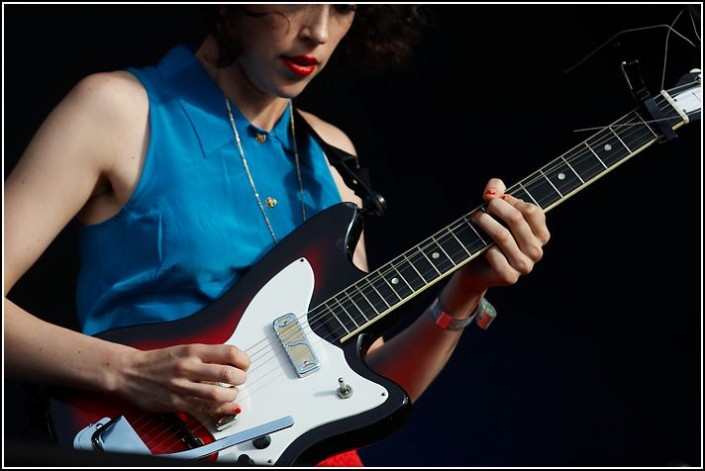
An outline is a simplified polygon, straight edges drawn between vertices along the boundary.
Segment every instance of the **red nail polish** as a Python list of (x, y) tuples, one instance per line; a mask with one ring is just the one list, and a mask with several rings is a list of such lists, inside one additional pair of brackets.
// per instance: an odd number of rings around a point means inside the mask
[(504, 200), (506, 200), (508, 195), (505, 194), (500, 197)]
[(242, 411), (241, 407), (239, 406), (238, 406), (233, 409), (233, 415), (239, 415)]
[(492, 189), (488, 189), (485, 193), (485, 195), (492, 196), (496, 194), (496, 191)]

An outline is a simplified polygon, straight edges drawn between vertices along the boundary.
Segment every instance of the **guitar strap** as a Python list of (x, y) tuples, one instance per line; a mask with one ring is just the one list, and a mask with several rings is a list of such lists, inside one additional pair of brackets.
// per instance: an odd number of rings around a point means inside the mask
[(362, 211), (365, 215), (382, 216), (386, 208), (386, 202), (383, 196), (373, 190), (370, 184), (369, 171), (365, 168), (360, 166), (358, 157), (334, 146), (326, 142), (313, 128), (296, 108), (294, 111), (294, 120), (296, 128), (304, 130), (306, 133), (300, 133), (299, 136), (304, 136), (308, 134), (314, 138), (322, 148), (329, 161), (338, 171), (347, 185), (361, 198), (363, 205)]

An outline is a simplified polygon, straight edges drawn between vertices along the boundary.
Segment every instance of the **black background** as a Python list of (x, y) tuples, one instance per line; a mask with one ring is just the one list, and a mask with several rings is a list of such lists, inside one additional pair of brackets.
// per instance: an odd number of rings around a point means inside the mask
[[(553, 237), (535, 271), (513, 287), (492, 290), (489, 295), (500, 315), (489, 331), (469, 329), (446, 369), (416, 404), (408, 427), (361, 452), (370, 466), (662, 466), (684, 464), (701, 467), (701, 387), (702, 161), (700, 121), (680, 129), (678, 139), (646, 150), (547, 215)], [(678, 31), (697, 43), (695, 48), (672, 33), (669, 43), (664, 88), (670, 88), (680, 76), (701, 63), (701, 50), (685, 5), (449, 5), (428, 7), (438, 24), (418, 49), (412, 68), (374, 77), (353, 64), (325, 71), (296, 102), (341, 128), (354, 140), (363, 163), (372, 171), (374, 187), (386, 197), (390, 207), (384, 219), (368, 221), (366, 238), (372, 267), (384, 263), (478, 204), (487, 178), (497, 176), (512, 184), (591, 135), (574, 129), (606, 126), (635, 106), (618, 66), (621, 61), (638, 60), (651, 93), (660, 91), (667, 29), (661, 27), (619, 36), (571, 73), (562, 73), (622, 30), (674, 23)], [(153, 63), (175, 43), (200, 39), (194, 6), (110, 6), (4, 5), (4, 168), (6, 176), (46, 114), (84, 74)], [(12, 292), (11, 297), (34, 313), (53, 321), (72, 312), (75, 228), (71, 225)], [(21, 384), (5, 379), (3, 409), (5, 447), (34, 440), (22, 433), (27, 421)], [(695, 24), (700, 35), (700, 7), (697, 3)]]

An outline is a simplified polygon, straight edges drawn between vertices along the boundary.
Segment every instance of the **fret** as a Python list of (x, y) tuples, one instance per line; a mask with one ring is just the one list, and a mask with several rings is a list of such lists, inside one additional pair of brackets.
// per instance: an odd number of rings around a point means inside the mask
[(385, 311), (391, 306), (373, 284), (369, 282), (367, 282), (360, 288), (360, 292), (370, 303), (374, 308), (377, 313)]
[[(472, 230), (478, 238), (480, 242), (481, 241), (484, 246), (488, 245), (488, 242), (484, 239), (480, 233), (474, 226), (471, 221), (467, 219), (467, 215), (461, 219), (472, 229)], [(465, 246), (464, 247), (471, 249), (471, 244), (467, 244), (467, 243), (463, 245)], [(462, 227), (461, 231), (465, 229), (465, 226), (460, 226)], [(460, 239), (459, 234), (455, 235), (459, 237)], [(469, 251), (474, 252), (473, 250)]]
[(443, 252), (447, 255), (454, 266), (463, 261), (466, 260), (470, 253), (463, 245), (461, 241), (458, 239), (450, 228), (446, 227), (443, 234), (438, 236), (439, 246), (443, 247)]
[(419, 274), (423, 277), (427, 284), (437, 278), (441, 274), (432, 262), (428, 258), (424, 252), (418, 246), (406, 253), (410, 253), (408, 260), (412, 263)]
[(414, 264), (410, 262), (405, 254), (403, 254), (399, 262), (395, 267), (397, 272), (410, 288), (415, 291), (425, 286), (427, 283), (423, 276), (419, 273)]
[(463, 247), (470, 255), (474, 254), (489, 245), (470, 221), (466, 215), (465, 217), (461, 218), (462, 224), (452, 231), (455, 237), (459, 240)]
[(510, 194), (516, 198), (521, 199), (525, 201), (527, 201), (531, 199), (531, 197), (520, 184), (515, 187), (514, 189), (514, 187), (507, 189), (506, 193)]
[[(374, 286), (378, 292), (385, 301), (390, 307), (397, 304), (403, 297), (393, 288), (391, 283), (387, 280), (386, 276), (379, 272), (379, 277), (376, 281)], [(380, 269), (388, 273), (389, 269), (389, 263)]]
[[(341, 314), (337, 317), (341, 318), (347, 330), (351, 331), (356, 330), (359, 326), (354, 318), (342, 304), (338, 298), (331, 299), (339, 306), (340, 310), (337, 311)], [(339, 312), (342, 310), (342, 313)]]
[(416, 291), (409, 283), (408, 281), (393, 263), (388, 265), (393, 269), (388, 272), (389, 275), (386, 280), (390, 286), (395, 292), (399, 296), (400, 300), (404, 299), (412, 294)]
[(591, 142), (588, 146), (605, 166), (607, 168), (620, 161), (625, 155), (625, 148), (616, 136), (602, 132), (601, 136), (593, 138)]
[(523, 186), (538, 206), (544, 209), (560, 199), (563, 196), (556, 190), (548, 179), (544, 175), (535, 173), (533, 178), (525, 180)]
[[(349, 334), (353, 329), (349, 329), (347, 325), (343, 322), (336, 312), (326, 303), (321, 307), (334, 317), (325, 316), (326, 313), (322, 313), (326, 318), (325, 324), (332, 333), (336, 333), (339, 329), (336, 327), (341, 326), (346, 332), (342, 335)], [(334, 319), (338, 322), (336, 323), (328, 322)]]
[(586, 183), (575, 170), (569, 162), (562, 156), (560, 158), (570, 169), (581, 182), (581, 184), (582, 184)]
[(551, 186), (554, 190), (561, 198), (563, 197), (563, 193), (555, 186), (551, 180), (543, 171), (544, 170), (539, 170), (539, 171), (541, 174)]
[(457, 265), (443, 246), (436, 238), (432, 236), (425, 245), (424, 253), (431, 263), (433, 263), (439, 273), (445, 273), (455, 266)]
[(523, 184), (524, 183), (520, 182), (519, 185), (525, 195), (522, 199), (526, 200), (528, 199), (532, 200), (534, 204), (540, 207), (542, 206), (534, 199), (534, 198), (531, 194), (526, 188)]
[(345, 325), (341, 323), (335, 314), (330, 309), (323, 307), (325, 311), (328, 311), (333, 314), (332, 316), (328, 315), (328, 312), (320, 312), (320, 308), (315, 311), (312, 311), (309, 316), (309, 320), (311, 328), (317, 327), (322, 325), (334, 338), (339, 338), (343, 337), (349, 333)]
[(362, 323), (363, 324), (369, 321), (369, 318), (365, 314), (364, 310), (360, 308), (360, 307), (354, 300), (346, 290), (342, 293), (348, 300), (344, 302), (351, 308), (346, 311), (351, 312), (355, 311), (361, 315), (358, 319), (358, 323)]
[(566, 160), (561, 157), (559, 160), (555, 161), (555, 163), (545, 170), (544, 175), (551, 183), (554, 188), (564, 197), (581, 186), (585, 183)]
[(372, 317), (379, 314), (379, 312), (372, 303), (365, 295), (360, 288), (352, 288), (347, 290), (346, 289), (346, 294), (355, 305), (362, 314), (365, 319), (368, 320)]
[(630, 153), (658, 139), (659, 137), (643, 119), (639, 113), (634, 112), (632, 114), (637, 120), (631, 120), (627, 123), (615, 127), (614, 131), (625, 145), (630, 149)]
[(612, 126), (607, 127), (609, 128), (609, 129), (612, 133), (619, 141), (624, 147), (628, 152), (630, 155), (632, 152), (632, 151), (626, 143), (624, 142), (613, 128)]
[(589, 151), (579, 151), (577, 155), (567, 158), (570, 163), (572, 168), (579, 174), (581, 179), (585, 182), (588, 182), (608, 169), (604, 162), (600, 159), (598, 155), (590, 146), (587, 142), (584, 143)]

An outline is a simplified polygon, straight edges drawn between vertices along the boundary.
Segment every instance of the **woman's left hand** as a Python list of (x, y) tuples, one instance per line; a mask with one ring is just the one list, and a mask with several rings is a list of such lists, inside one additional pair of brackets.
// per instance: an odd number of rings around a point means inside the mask
[[(477, 258), (455, 274), (450, 284), (453, 290), (463, 290), (467, 296), (473, 294), (482, 295), (489, 287), (513, 285), (520, 277), (531, 272), (536, 264), (543, 256), (543, 246), (551, 239), (543, 210), (537, 206), (504, 193), (507, 189), (501, 179), (493, 178), (487, 183), (483, 197), (486, 203), (486, 210), (473, 213), (473, 223), (492, 239), (493, 244), (484, 255)], [(449, 297), (456, 298), (458, 294), (445, 294)]]

